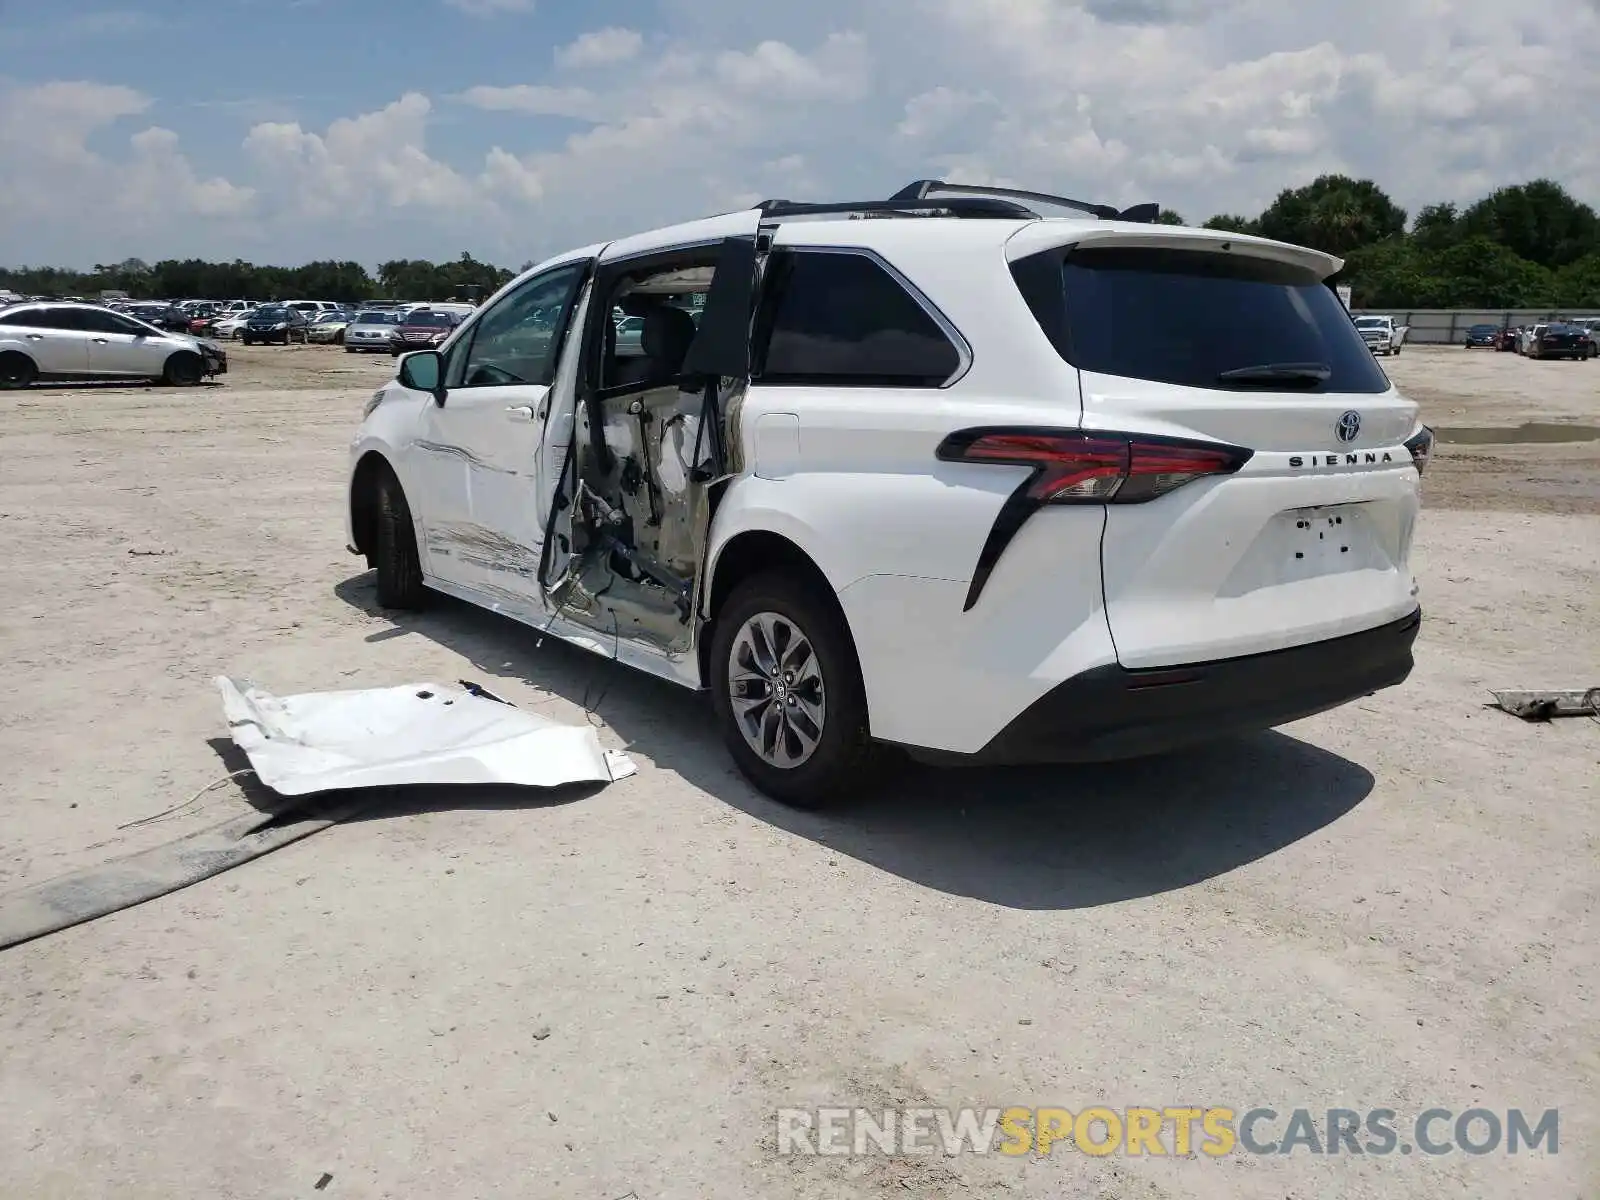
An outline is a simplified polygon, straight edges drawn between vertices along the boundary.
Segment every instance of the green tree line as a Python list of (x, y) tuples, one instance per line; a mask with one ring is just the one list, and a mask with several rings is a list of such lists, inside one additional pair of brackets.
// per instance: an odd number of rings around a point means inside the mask
[[(1257, 217), (1223, 213), (1204, 222), (1205, 228), (1261, 235), (1325, 250), (1347, 260), (1335, 282), (1350, 285), (1358, 307), (1600, 310), (1600, 216), (1557, 183), (1544, 179), (1502, 188), (1464, 208), (1448, 202), (1426, 205), (1412, 219), (1373, 181), (1326, 174), (1301, 187), (1286, 189)], [(0, 269), (0, 288), (30, 294), (91, 296), (112, 288), (139, 297), (236, 299), (446, 299), (478, 289), (485, 297), (513, 277), (513, 272), (462, 254), (457, 261), (395, 260), (381, 264), (375, 279), (361, 263), (324, 261), (291, 268), (194, 259), (146, 264), (136, 258), (84, 272), (50, 268)], [(1181, 214), (1163, 208), (1159, 221), (1184, 224)]]
[(1260, 235), (1317, 248), (1344, 258), (1347, 264), (1335, 281), (1352, 287), (1352, 306), (1369, 308), (1600, 309), (1600, 218), (1593, 207), (1574, 198), (1560, 184), (1544, 179), (1502, 188), (1464, 208), (1448, 202), (1426, 205), (1412, 218), (1372, 181), (1325, 174), (1304, 187), (1283, 190), (1259, 216), (1219, 215), (1204, 222), (1207, 228)]
[(97, 297), (102, 291), (123, 291), (136, 298), (182, 299), (186, 298), (267, 300), (302, 298), (354, 301), (383, 298), (440, 300), (463, 296), (474, 290), (486, 297), (512, 278), (514, 273), (463, 253), (458, 260), (443, 263), (401, 259), (382, 263), (375, 278), (363, 265), (352, 261), (316, 261), (296, 267), (263, 266), (243, 261), (166, 260), (151, 264), (135, 258), (116, 264), (96, 264), (90, 272), (44, 267), (0, 268), (0, 288), (27, 295)]

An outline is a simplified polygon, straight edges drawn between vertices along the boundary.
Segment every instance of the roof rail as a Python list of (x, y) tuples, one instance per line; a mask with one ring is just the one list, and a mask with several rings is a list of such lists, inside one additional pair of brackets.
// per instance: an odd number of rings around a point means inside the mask
[(993, 186), (957, 184), (939, 180), (926, 179), (915, 181), (890, 198), (895, 202), (927, 200), (931, 192), (940, 191), (971, 197), (1001, 197), (1013, 200), (1055, 205), (1086, 213), (1101, 219), (1146, 223), (1153, 223), (1159, 215), (1159, 205), (1147, 203), (1120, 210), (1113, 206), (1087, 202), (1045, 193)]
[(941, 200), (911, 199), (904, 200), (812, 203), (773, 199), (763, 201), (754, 207), (768, 217), (835, 214), (880, 214), (886, 216), (927, 216), (946, 215), (965, 218), (1034, 219), (1041, 214), (1013, 200), (984, 196), (963, 197)]

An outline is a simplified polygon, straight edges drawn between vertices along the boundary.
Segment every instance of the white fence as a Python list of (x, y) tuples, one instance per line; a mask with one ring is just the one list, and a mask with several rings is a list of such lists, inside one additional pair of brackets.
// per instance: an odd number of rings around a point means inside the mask
[(1527, 325), (1561, 319), (1583, 317), (1591, 314), (1572, 311), (1543, 309), (1501, 310), (1386, 310), (1357, 308), (1352, 310), (1352, 316), (1373, 315), (1393, 316), (1397, 322), (1410, 327), (1405, 339), (1407, 344), (1457, 345), (1464, 342), (1467, 329), (1476, 324), (1490, 324), (1500, 327)]

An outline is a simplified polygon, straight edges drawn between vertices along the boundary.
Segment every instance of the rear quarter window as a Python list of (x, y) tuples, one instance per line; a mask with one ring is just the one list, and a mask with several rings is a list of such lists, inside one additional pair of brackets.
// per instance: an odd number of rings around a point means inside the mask
[(1307, 269), (1223, 252), (1137, 248), (1086, 248), (1031, 256), (1012, 265), (1013, 276), (1043, 329), (1066, 359), (1081, 370), (1192, 387), (1227, 390), (1226, 372), (1275, 364), (1321, 364), (1328, 369), (1326, 379), (1282, 389), (1307, 392), (1383, 393), (1390, 385), (1334, 291)]
[(759, 383), (830, 386), (939, 387), (950, 381), (962, 365), (962, 353), (932, 313), (878, 259), (860, 252), (797, 250), (776, 252), (769, 258), (755, 346), (754, 380)]

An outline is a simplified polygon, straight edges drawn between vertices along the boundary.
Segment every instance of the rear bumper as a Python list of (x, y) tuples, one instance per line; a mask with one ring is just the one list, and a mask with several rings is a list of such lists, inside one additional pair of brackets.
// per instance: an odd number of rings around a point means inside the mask
[(1115, 664), (1093, 668), (1058, 685), (1015, 718), (980, 751), (964, 761), (997, 764), (1106, 761), (1155, 754), (1223, 737), (1263, 730), (1324, 711), (1380, 689), (1402, 683), (1413, 667), (1412, 647), (1422, 621), (1420, 607), (1405, 618), (1361, 633), (1261, 654), (1174, 667), (1130, 670)]

